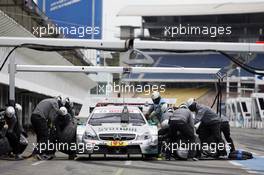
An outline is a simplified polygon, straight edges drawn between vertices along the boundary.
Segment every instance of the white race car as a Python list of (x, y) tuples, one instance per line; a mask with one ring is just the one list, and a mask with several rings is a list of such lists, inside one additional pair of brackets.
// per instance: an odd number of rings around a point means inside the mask
[(157, 126), (151, 126), (147, 121), (143, 114), (139, 108), (135, 106), (127, 106), (124, 105), (120, 106), (113, 106), (95, 107), (93, 111), (89, 117), (85, 125), (79, 125), (77, 128), (77, 144), (83, 146), (78, 149), (78, 154), (105, 154), (128, 154), (126, 155), (135, 154), (141, 154), (147, 157), (155, 157), (158, 153), (158, 131)]

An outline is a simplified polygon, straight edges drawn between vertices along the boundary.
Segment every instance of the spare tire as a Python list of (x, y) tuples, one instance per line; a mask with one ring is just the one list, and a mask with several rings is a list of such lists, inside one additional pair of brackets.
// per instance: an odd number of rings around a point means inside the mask
[(1, 139), (0, 137), (0, 155), (3, 155), (10, 152), (11, 150), (12, 152), (12, 149), (7, 138), (6, 137), (2, 137)]
[(70, 123), (66, 126), (58, 137), (58, 141), (61, 142), (66, 143), (70, 143), (75, 142), (77, 127), (78, 126), (74, 123), (72, 122), (68, 122)]
[[(69, 122), (69, 123), (58, 136), (58, 142), (61, 143), (68, 144), (68, 148), (72, 147), (71, 146), (71, 145), (76, 144), (76, 137), (77, 125), (73, 122)], [(65, 150), (58, 150), (60, 151), (67, 154), (71, 154), (76, 152), (76, 150), (72, 150), (69, 149)]]
[(180, 149), (177, 149), (176, 153), (177, 157), (181, 160), (187, 160), (188, 159), (189, 151), (189, 150), (182, 147), (178, 148)]

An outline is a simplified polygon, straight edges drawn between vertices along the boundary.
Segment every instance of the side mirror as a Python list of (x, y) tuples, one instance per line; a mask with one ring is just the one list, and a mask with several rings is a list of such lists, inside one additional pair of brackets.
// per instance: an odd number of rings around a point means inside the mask
[(78, 118), (76, 118), (76, 121), (77, 125), (81, 125), (80, 119)]
[(90, 115), (92, 113), (95, 108), (96, 107), (90, 107), (89, 109)]
[(151, 126), (157, 126), (157, 123), (156, 122), (152, 120), (148, 120), (148, 124)]

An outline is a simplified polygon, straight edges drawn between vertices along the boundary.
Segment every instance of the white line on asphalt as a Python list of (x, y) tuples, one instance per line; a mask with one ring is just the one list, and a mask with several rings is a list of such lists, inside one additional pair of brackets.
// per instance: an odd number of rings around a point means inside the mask
[(244, 166), (242, 164), (232, 161), (230, 161), (228, 162), (236, 166)]
[(125, 161), (125, 165), (131, 165), (132, 163), (132, 161)]
[(251, 169), (246, 167), (240, 167), (243, 169), (248, 171), (249, 170)]
[(123, 173), (124, 169), (123, 168), (119, 168), (114, 175), (121, 175)]
[[(113, 174), (115, 175), (119, 175), (123, 174), (124, 170), (124, 168), (120, 168)], [(128, 166), (132, 164), (132, 161), (128, 161), (130, 160), (126, 161), (125, 161), (124, 165)]]
[(245, 151), (250, 152), (255, 156), (258, 156), (259, 154), (255, 152), (253, 152), (247, 149), (244, 149)]
[(45, 162), (47, 161), (39, 161), (34, 163), (33, 162), (32, 166), (35, 166)]
[(259, 174), (259, 172), (255, 171), (247, 171), (248, 173), (253, 174)]
[(260, 154), (253, 152), (251, 152), (253, 155), (258, 156)]
[(236, 166), (240, 166), (242, 170), (243, 169), (246, 170), (248, 173), (253, 174), (259, 174), (259, 172), (250, 170), (250, 168), (248, 168), (239, 163), (232, 161), (230, 161), (228, 162)]

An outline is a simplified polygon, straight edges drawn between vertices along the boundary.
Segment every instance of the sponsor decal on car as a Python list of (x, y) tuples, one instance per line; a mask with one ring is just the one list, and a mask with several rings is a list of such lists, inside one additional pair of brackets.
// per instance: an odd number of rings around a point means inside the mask
[[(95, 108), (94, 113), (122, 113), (123, 111), (123, 109), (96, 109)], [(129, 109), (128, 112), (131, 113), (140, 113), (140, 111), (138, 110), (133, 109)]]
[(137, 132), (137, 129), (134, 127), (102, 127), (98, 129), (99, 132), (103, 132), (114, 131), (126, 131), (133, 132)]
[(110, 141), (106, 144), (109, 146), (113, 147), (117, 147), (128, 146), (128, 142), (124, 141)]

